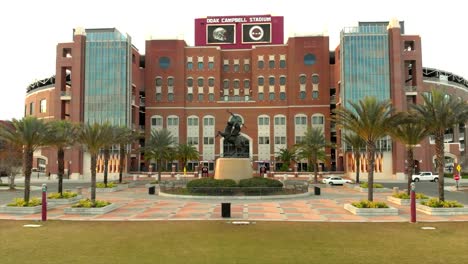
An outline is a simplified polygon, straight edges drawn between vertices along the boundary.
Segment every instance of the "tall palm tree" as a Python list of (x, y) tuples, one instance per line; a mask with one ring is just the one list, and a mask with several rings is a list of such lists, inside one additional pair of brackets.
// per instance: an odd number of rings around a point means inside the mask
[(55, 120), (49, 123), (51, 131), (50, 135), (48, 139), (48, 145), (57, 148), (58, 184), (58, 191), (62, 196), (63, 192), (63, 185), (64, 165), (65, 161), (64, 160), (65, 153), (64, 149), (74, 144), (76, 135), (77, 127), (70, 122), (65, 120)]
[(405, 145), (406, 153), (407, 165), (406, 169), (407, 181), (407, 193), (410, 194), (412, 178), (412, 176), (414, 173), (414, 149), (422, 140), (428, 136), (428, 131), (423, 123), (419, 122), (420, 121), (416, 116), (415, 112), (401, 112), (395, 115), (394, 125), (391, 126), (389, 132), (392, 137), (395, 138)]
[(326, 141), (322, 128), (309, 128), (304, 135), (304, 139), (299, 143), (297, 145), (297, 157), (302, 159), (303, 158), (307, 159), (309, 164), (312, 168), (314, 172), (314, 182), (317, 183), (318, 171), (318, 161), (321, 160), (323, 161), (327, 159), (325, 148), (331, 145), (330, 143)]
[(453, 95), (434, 89), (430, 93), (422, 94), (424, 104), (412, 105), (412, 109), (416, 111), (418, 118), (425, 126), (429, 133), (435, 137), (436, 162), (436, 166), (438, 170), (439, 178), (438, 188), (439, 196), (439, 200), (444, 201), (444, 152), (444, 135), (445, 131), (460, 123), (466, 123), (468, 119), (468, 106), (467, 102)]
[(101, 125), (101, 133), (105, 134), (104, 138), (105, 140), (103, 148), (104, 167), (103, 176), (103, 182), (106, 187), (107, 187), (108, 179), (108, 168), (110, 156), (110, 152), (115, 142), (117, 130), (116, 126), (112, 126), (108, 123), (105, 123)]
[(368, 185), (368, 200), (373, 202), (373, 188), (375, 164), (375, 153), (377, 140), (387, 135), (388, 128), (391, 122), (393, 109), (389, 101), (379, 101), (374, 97), (365, 97), (365, 98), (356, 103), (357, 102), (349, 102), (351, 106), (351, 109), (343, 108), (338, 108), (334, 110), (335, 114), (333, 118), (336, 124), (347, 130), (351, 131), (358, 135), (365, 140), (367, 149), (367, 155), (369, 160)]
[(77, 140), (89, 153), (91, 157), (91, 162), (90, 166), (91, 174), (91, 200), (94, 205), (96, 198), (96, 175), (97, 157), (99, 153), (101, 148), (105, 147), (107, 140), (107, 135), (105, 130), (102, 125), (96, 123), (92, 124), (83, 124), (77, 134)]
[(281, 166), (281, 170), (283, 171), (287, 171), (290, 166), (292, 161), (295, 161), (296, 157), (296, 149), (294, 148), (289, 148), (291, 149), (285, 148), (281, 148), (277, 154), (276, 159), (280, 161), (282, 161), (283, 165)]
[(126, 154), (126, 149), (127, 145), (132, 143), (140, 137), (139, 133), (134, 131), (127, 127), (116, 127), (115, 136), (115, 141), (119, 146), (119, 183), (123, 182), (122, 181), (124, 164), (125, 164)]
[(172, 156), (175, 151), (173, 146), (174, 142), (174, 139), (170, 132), (166, 129), (160, 130), (153, 130), (149, 139), (145, 144), (143, 148), (145, 159), (149, 161), (155, 160), (157, 164), (158, 174), (158, 181), (161, 181), (161, 175), (163, 164)]
[(13, 127), (5, 126), (0, 126), (0, 137), (5, 140), (23, 149), (23, 162), (25, 178), (24, 200), (27, 205), (29, 203), (30, 195), (31, 172), (33, 161), (33, 154), (35, 150), (42, 146), (46, 145), (49, 134), (49, 126), (41, 120), (31, 116), (27, 116), (20, 120), (14, 119), (12, 121)]
[(349, 132), (351, 133), (346, 133), (343, 138), (343, 141), (352, 148), (356, 165), (356, 179), (355, 181), (358, 185), (360, 181), (359, 177), (360, 171), (360, 163), (361, 153), (362, 153), (364, 149), (365, 151), (366, 143), (360, 136), (353, 132)]
[(186, 170), (186, 165), (187, 161), (192, 160), (198, 160), (199, 158), (199, 153), (193, 145), (189, 144), (179, 144), (177, 147), (177, 152), (176, 157), (182, 162), (182, 166), (184, 170), (184, 173)]

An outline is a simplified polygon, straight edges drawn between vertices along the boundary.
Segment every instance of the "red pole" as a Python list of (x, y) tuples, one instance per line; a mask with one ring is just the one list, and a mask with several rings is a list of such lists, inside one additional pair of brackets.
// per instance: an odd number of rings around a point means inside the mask
[(41, 212), (42, 217), (42, 221), (46, 221), (47, 219), (47, 188), (46, 184), (42, 184), (42, 214)]
[(411, 223), (415, 223), (416, 221), (416, 206), (415, 189), (415, 184), (413, 183), (411, 183), (410, 201), (410, 203), (411, 219)]

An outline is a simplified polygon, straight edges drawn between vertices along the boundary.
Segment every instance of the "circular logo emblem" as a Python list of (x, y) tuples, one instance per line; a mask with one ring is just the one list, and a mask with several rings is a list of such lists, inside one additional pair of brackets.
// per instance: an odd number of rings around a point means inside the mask
[(264, 33), (263, 29), (259, 26), (253, 26), (249, 31), (249, 35), (252, 40), (257, 41), (262, 39), (264, 35)]

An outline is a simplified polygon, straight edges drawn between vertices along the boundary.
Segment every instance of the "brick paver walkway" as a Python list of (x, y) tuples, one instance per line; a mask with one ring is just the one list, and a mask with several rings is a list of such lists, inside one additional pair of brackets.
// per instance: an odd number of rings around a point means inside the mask
[[(340, 186), (331, 187), (321, 188), (321, 195), (311, 195), (306, 197), (298, 198), (258, 200), (231, 200), (227, 199), (219, 200), (175, 198), (171, 198), (152, 195), (148, 195), (146, 187), (136, 187), (112, 193), (97, 193), (98, 200), (107, 200), (118, 204), (119, 208), (106, 214), (88, 216), (64, 214), (64, 208), (70, 205), (61, 205), (48, 210), (48, 220), (107, 220), (130, 221), (159, 220), (219, 220), (280, 221), (306, 221), (329, 222), (409, 222), (410, 218), (409, 206), (402, 206), (387, 202), (391, 206), (397, 208), (400, 213), (396, 216), (358, 216), (354, 215), (343, 208), (343, 204), (367, 198), (367, 194)], [(468, 221), (468, 215), (448, 216), (433, 216), (418, 212), (416, 221), (423, 222), (446, 221)], [(0, 219), (31, 220), (41, 220), (41, 214), (29, 214), (25, 215), (15, 214), (0, 214)], [(231, 218), (226, 218), (221, 217), (221, 202), (231, 202)], [(392, 193), (374, 193), (375, 201), (383, 201)], [(84, 190), (83, 197), (89, 197), (89, 193)]]

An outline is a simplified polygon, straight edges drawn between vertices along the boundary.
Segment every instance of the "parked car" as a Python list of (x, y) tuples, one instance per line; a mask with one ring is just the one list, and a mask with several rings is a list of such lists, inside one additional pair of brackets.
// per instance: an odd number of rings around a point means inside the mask
[(438, 182), (439, 178), (439, 176), (437, 175), (431, 173), (433, 172), (420, 172), (420, 173), (416, 175), (412, 175), (412, 181), (416, 182), (423, 181), (429, 181)]
[(350, 180), (341, 178), (341, 177), (334, 176), (332, 177), (328, 177), (322, 180), (323, 183), (333, 185), (341, 185), (347, 183), (352, 183), (352, 181)]

